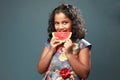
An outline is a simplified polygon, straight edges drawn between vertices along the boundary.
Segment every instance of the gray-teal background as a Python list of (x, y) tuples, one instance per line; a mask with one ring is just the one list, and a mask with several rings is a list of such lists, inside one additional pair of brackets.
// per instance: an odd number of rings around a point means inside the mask
[(82, 16), (86, 24), (86, 26), (88, 30), (88, 34), (86, 35), (86, 39), (90, 42), (91, 42), (93, 46), (92, 49), (92, 55), (91, 53), (92, 61), (92, 66), (90, 75), (88, 79), (89, 80), (120, 80), (120, 41), (120, 35), (119, 37), (120, 31), (120, 0), (0, 0), (0, 80), (41, 80), (41, 76), (37, 71), (37, 63), (41, 54), (44, 44), (47, 38), (47, 30), (49, 13), (59, 4), (62, 3), (70, 3), (76, 6), (81, 10), (82, 14)]

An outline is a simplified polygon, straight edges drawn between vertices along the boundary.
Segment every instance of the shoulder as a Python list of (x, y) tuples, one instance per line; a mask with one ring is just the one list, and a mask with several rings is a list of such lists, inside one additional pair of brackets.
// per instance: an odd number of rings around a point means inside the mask
[(45, 42), (44, 45), (45, 47), (50, 48), (50, 43), (49, 42)]
[(85, 39), (80, 39), (79, 41), (78, 39), (78, 43), (81, 50), (82, 49), (88, 47), (89, 47), (90, 50), (92, 46), (92, 44)]

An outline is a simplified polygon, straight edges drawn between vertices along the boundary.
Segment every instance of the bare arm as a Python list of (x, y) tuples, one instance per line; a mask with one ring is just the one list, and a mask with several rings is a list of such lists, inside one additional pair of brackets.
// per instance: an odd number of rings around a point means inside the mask
[(72, 43), (70, 40), (68, 40), (65, 45), (64, 45), (66, 49), (65, 53), (68, 59), (70, 64), (74, 70), (76, 74), (77, 73), (81, 78), (86, 79), (87, 78), (89, 74), (91, 61), (90, 56), (91, 58), (90, 54), (90, 50), (89, 47), (87, 47), (83, 49), (80, 50), (78, 54), (78, 57), (77, 57), (73, 54), (72, 53), (72, 49), (71, 51), (72, 47), (71, 49)]
[(53, 55), (53, 53), (50, 49), (49, 51), (49, 48), (45, 47), (42, 54), (40, 59), (38, 63), (38, 72), (41, 73), (47, 72), (46, 71), (48, 68)]
[(74, 70), (79, 76), (83, 78), (87, 78), (90, 70), (90, 53), (89, 48), (86, 48), (82, 49), (79, 53), (79, 57), (74, 56), (76, 55), (71, 54), (67, 54), (68, 59), (71, 65)]
[(39, 73), (43, 73), (46, 72), (49, 66), (53, 56), (56, 51), (56, 47), (62, 43), (58, 42), (60, 41), (56, 39), (58, 38), (52, 38), (50, 44), (50, 48), (46, 47), (45, 47), (43, 51), (40, 59), (38, 63), (38, 71)]

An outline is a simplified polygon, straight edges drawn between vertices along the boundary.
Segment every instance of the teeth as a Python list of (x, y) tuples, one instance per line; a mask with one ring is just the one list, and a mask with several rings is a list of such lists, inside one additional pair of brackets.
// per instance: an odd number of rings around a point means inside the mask
[(61, 32), (67, 32), (67, 30), (63, 31), (58, 31)]

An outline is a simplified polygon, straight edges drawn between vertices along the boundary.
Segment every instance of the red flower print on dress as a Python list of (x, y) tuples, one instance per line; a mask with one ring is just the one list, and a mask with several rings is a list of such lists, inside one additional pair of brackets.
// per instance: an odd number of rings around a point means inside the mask
[(63, 76), (61, 77), (65, 79), (71, 76), (71, 73), (69, 68), (64, 68), (60, 71), (60, 75)]

